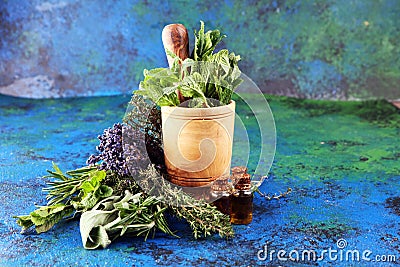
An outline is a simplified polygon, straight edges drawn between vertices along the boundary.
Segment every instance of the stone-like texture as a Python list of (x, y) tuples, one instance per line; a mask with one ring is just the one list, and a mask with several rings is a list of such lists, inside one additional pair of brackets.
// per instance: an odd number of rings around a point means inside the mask
[(54, 87), (54, 81), (48, 77), (43, 75), (38, 75), (38, 76), (26, 78), (15, 80), (11, 85), (5, 86), (0, 87), (0, 93), (18, 97), (35, 98), (54, 98), (62, 96), (58, 92)]
[[(42, 177), (51, 166), (51, 161), (56, 162), (63, 171), (83, 166), (98, 144), (97, 135), (114, 123), (120, 121), (130, 98), (125, 96), (36, 100), (0, 96), (0, 188), (0, 266), (347, 266), (394, 266), (399, 263), (400, 255), (399, 239), (400, 207), (399, 161), (400, 157), (400, 112), (385, 101), (356, 102), (318, 101), (287, 98), (268, 97), (270, 106), (274, 114), (277, 131), (277, 152), (269, 177), (261, 187), (261, 191), (268, 193), (284, 191), (291, 186), (293, 193), (283, 200), (267, 202), (256, 195), (254, 202), (254, 220), (249, 226), (234, 226), (236, 234), (232, 240), (224, 240), (217, 237), (198, 240), (193, 239), (187, 225), (169, 218), (180, 239), (165, 236), (160, 233), (144, 242), (142, 238), (126, 238), (117, 240), (105, 250), (87, 251), (82, 248), (78, 222), (72, 221), (62, 223), (46, 234), (19, 235), (19, 227), (11, 216), (28, 213), (34, 209), (34, 203), (41, 205), (45, 203), (44, 194), (40, 191), (46, 180)], [(269, 250), (315, 250), (319, 253), (325, 249), (337, 250), (336, 241), (341, 238), (348, 240), (343, 255), (350, 250), (372, 250), (371, 259), (377, 255), (397, 255), (397, 262), (378, 262), (331, 260), (326, 256), (322, 261), (278, 261), (276, 254), (273, 260), (258, 260), (257, 253), (267, 245)], [(257, 143), (257, 126), (248, 108), (237, 100), (237, 111), (244, 123), (251, 138), (251, 148), (254, 155), (261, 143)], [(247, 150), (239, 143), (234, 143), (235, 151)], [(257, 158), (249, 163), (249, 174), (253, 171)], [(234, 151), (233, 164), (237, 164), (238, 158)]]
[[(103, 0), (87, 1), (65, 0), (52, 1), (40, 0), (20, 1), (6, 0), (0, 2), (0, 86), (7, 87), (7, 91), (15, 91), (13, 83), (19, 86), (18, 80), (43, 75), (54, 81), (53, 85), (56, 96), (105, 95), (130, 92), (136, 89), (144, 68), (167, 66), (164, 50), (161, 43), (161, 31), (167, 23), (183, 23), (189, 29), (192, 49), (193, 41), (193, 30), (199, 28), (199, 20), (205, 20), (207, 29), (218, 28), (229, 37), (221, 45), (242, 56), (241, 69), (266, 92), (300, 97), (345, 99), (360, 98), (377, 98), (398, 99), (400, 95), (400, 48), (397, 44), (400, 39), (400, 30), (398, 26), (398, 15), (400, 11), (400, 2), (396, 0), (368, 1), (329, 0), (246, 1), (234, 0), (216, 1), (212, 0), (192, 1), (121, 1)], [(33, 97), (49, 97), (46, 86), (37, 88)]]

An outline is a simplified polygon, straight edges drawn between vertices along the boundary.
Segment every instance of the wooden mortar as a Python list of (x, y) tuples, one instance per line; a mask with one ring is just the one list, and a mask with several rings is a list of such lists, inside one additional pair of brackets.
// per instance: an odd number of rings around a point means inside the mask
[[(163, 141), (166, 167), (170, 177), (170, 181), (178, 185), (186, 187), (194, 187), (207, 186), (216, 179), (222, 176), (229, 175), (231, 162), (235, 112), (235, 102), (231, 101), (230, 105), (210, 108), (194, 108), (161, 106)], [(169, 50), (175, 54), (181, 59), (180, 63), (189, 56), (189, 41), (187, 29), (181, 24), (171, 24), (164, 27), (162, 34), (162, 39), (165, 50)], [(177, 89), (177, 93), (180, 103), (186, 100)], [(172, 67), (174, 59), (167, 54), (169, 66)]]

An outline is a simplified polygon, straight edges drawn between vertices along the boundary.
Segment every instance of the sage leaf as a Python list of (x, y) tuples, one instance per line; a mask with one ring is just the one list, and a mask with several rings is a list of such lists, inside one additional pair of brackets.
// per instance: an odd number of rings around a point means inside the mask
[(114, 210), (107, 211), (99, 210), (93, 210), (85, 212), (81, 215), (80, 222), (80, 230), (82, 242), (85, 249), (95, 249), (101, 247), (106, 248), (111, 242), (106, 230), (103, 225), (105, 225), (113, 221), (117, 218), (117, 212)]
[(22, 228), (22, 233), (29, 229), (29, 228), (35, 226), (36, 233), (40, 233), (48, 231), (51, 228), (57, 223), (66, 217), (70, 216), (74, 212), (74, 208), (71, 205), (57, 204), (52, 206), (42, 206), (38, 209), (30, 213), (29, 215), (17, 216), (13, 217), (18, 219), (17, 222)]

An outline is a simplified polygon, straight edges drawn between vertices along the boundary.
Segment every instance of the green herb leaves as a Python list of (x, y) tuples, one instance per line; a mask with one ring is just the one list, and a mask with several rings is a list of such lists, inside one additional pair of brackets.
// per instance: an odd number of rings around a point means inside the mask
[(191, 57), (183, 61), (170, 51), (166, 51), (168, 55), (175, 59), (174, 63), (171, 69), (167, 68), (158, 68), (150, 70), (144, 70), (144, 78), (135, 94), (141, 95), (147, 97), (159, 106), (177, 106), (181, 104), (177, 91), (180, 92), (190, 102), (185, 105), (191, 107), (210, 107), (229, 104), (234, 90), (239, 86), (242, 81), (240, 78), (241, 72), (238, 66), (239, 57), (225, 49), (213, 54), (216, 45), (226, 36), (220, 34), (219, 30), (204, 32), (204, 24), (201, 20), (201, 26), (199, 31), (195, 35), (195, 45)]
[(217, 45), (226, 35), (221, 35), (219, 30), (207, 31), (209, 32), (204, 33), (204, 22), (200, 21), (201, 25), (200, 26), (200, 30), (197, 32), (195, 32), (195, 44), (191, 57), (192, 58), (196, 61), (207, 61), (209, 56), (211, 55)]
[[(126, 177), (120, 177), (115, 173), (107, 173), (94, 167), (86, 167), (64, 173), (57, 166), (53, 163), (54, 171), (49, 171), (49, 177), (57, 179), (47, 183), (52, 185), (44, 190), (50, 194), (49, 202), (54, 203), (46, 206), (40, 206), (28, 215), (16, 216), (17, 222), (22, 228), (23, 233), (34, 226), (38, 234), (49, 230), (57, 223), (77, 213), (81, 214), (80, 227), (83, 245), (87, 249), (105, 248), (115, 239), (123, 235), (143, 236), (146, 240), (150, 233), (154, 234), (157, 229), (169, 235), (176, 236), (174, 232), (169, 228), (165, 215), (167, 211), (179, 218), (186, 220), (191, 228), (195, 238), (210, 236), (216, 232), (222, 237), (233, 237), (233, 230), (228, 216), (223, 214), (213, 206), (203, 201), (197, 200), (182, 191), (172, 187), (160, 178), (154, 166), (150, 165), (139, 173), (142, 187), (148, 194), (138, 187), (134, 180), (129, 181), (136, 184), (131, 186), (138, 192), (131, 192), (127, 190), (122, 194), (115, 194), (112, 188), (104, 184), (108, 177), (113, 178), (107, 182), (113, 182), (111, 186), (119, 186), (118, 181), (125, 181)], [(180, 203), (186, 203), (186, 206), (179, 206)]]
[(84, 167), (76, 170), (63, 173), (54, 162), (53, 167), (54, 171), (49, 171), (48, 177), (57, 179), (46, 183), (51, 186), (42, 190), (47, 192), (47, 198), (48, 202), (47, 206), (41, 206), (36, 210), (32, 212), (28, 215), (16, 216), (17, 222), (22, 228), (22, 233), (34, 226), (37, 233), (45, 232), (52, 228), (58, 222), (70, 216), (75, 212), (81, 212), (91, 208), (102, 199), (112, 195), (112, 188), (100, 183), (106, 177), (106, 173), (97, 169), (96, 167)]
[(92, 208), (101, 199), (111, 196), (113, 191), (110, 187), (101, 184), (101, 182), (106, 176), (106, 172), (97, 170), (90, 173), (88, 179), (83, 182), (79, 188), (81, 191), (76, 201), (71, 202), (74, 207), (77, 211), (85, 211)]
[(92, 192), (96, 191), (100, 186), (101, 185), (100, 183), (106, 176), (106, 175), (105, 171), (94, 171), (96, 172), (91, 172), (89, 175), (89, 179), (85, 180), (79, 188), (81, 189), (85, 196)]
[(101, 247), (106, 248), (114, 238), (128, 234), (132, 234), (136, 236), (144, 236), (146, 240), (148, 235), (158, 229), (168, 234), (175, 236), (168, 226), (163, 213), (166, 208), (155, 196), (147, 196), (142, 193), (132, 195), (129, 191), (125, 191), (125, 196), (112, 196), (98, 203), (93, 209), (82, 214), (80, 221), (80, 229), (83, 246), (87, 249), (95, 249)]
[(85, 180), (89, 178), (89, 174), (93, 172), (97, 172), (97, 168), (93, 166), (80, 168), (72, 171), (68, 171), (65, 175), (53, 161), (53, 168), (55, 171), (48, 170), (49, 175), (45, 176), (45, 178), (51, 178), (56, 179), (46, 183), (50, 186), (42, 190), (47, 193), (46, 199), (48, 200), (48, 205), (52, 205), (60, 203), (68, 204), (71, 201), (72, 197), (77, 195), (80, 191), (80, 187)]
[(35, 226), (36, 232), (39, 233), (46, 232), (51, 228), (57, 223), (66, 217), (70, 216), (74, 211), (74, 210), (71, 206), (67, 206), (63, 204), (57, 204), (50, 206), (43, 206), (27, 215), (19, 216), (14, 217), (18, 219), (17, 222), (22, 228), (22, 232), (24, 232), (33, 226)]
[(135, 93), (149, 98), (159, 106), (174, 106), (179, 105), (178, 95), (176, 94), (177, 84), (179, 81), (179, 73), (175, 71), (171, 70), (167, 68), (155, 68), (157, 69), (147, 70), (145, 69), (143, 73), (145, 78), (139, 85), (140, 90), (136, 91)]
[(166, 182), (164, 179), (160, 179), (156, 169), (150, 164), (147, 169), (142, 170), (141, 175), (141, 186), (147, 191), (159, 197), (164, 203), (168, 203), (169, 209), (173, 215), (180, 219), (186, 220), (192, 230), (195, 239), (202, 237), (212, 236), (213, 234), (217, 233), (222, 237), (230, 238), (234, 235), (233, 229), (231, 224), (229, 216), (222, 213), (214, 206), (202, 200), (195, 199), (190, 195)]

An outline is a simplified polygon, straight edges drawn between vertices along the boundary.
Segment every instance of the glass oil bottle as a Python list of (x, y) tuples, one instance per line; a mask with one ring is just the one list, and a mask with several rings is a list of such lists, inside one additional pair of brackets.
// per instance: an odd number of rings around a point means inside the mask
[(213, 201), (213, 205), (217, 207), (217, 209), (223, 213), (223, 214), (230, 215), (231, 211), (230, 201), (229, 184), (229, 180), (228, 182), (229, 177), (223, 176), (214, 181), (212, 185), (211, 186), (211, 197), (216, 200)]
[(232, 172), (232, 179), (237, 181), (234, 187), (234, 191), (231, 195), (230, 199), (231, 207), (231, 217), (230, 222), (233, 224), (247, 224), (251, 223), (252, 219), (253, 211), (253, 194), (251, 190), (251, 179), (249, 174), (245, 172), (236, 173)]

